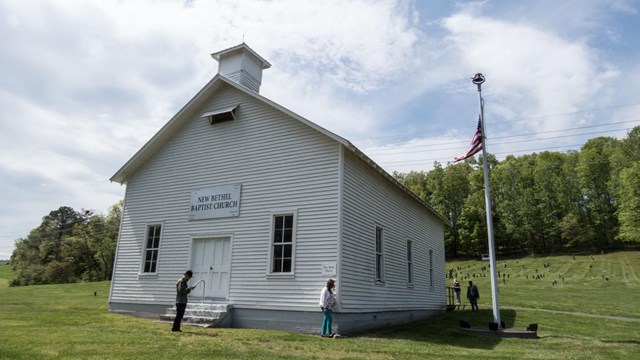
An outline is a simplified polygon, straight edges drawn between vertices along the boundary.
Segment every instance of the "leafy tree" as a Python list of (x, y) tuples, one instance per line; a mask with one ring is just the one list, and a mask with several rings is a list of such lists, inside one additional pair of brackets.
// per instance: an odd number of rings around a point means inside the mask
[(428, 175), (428, 187), (431, 193), (429, 200), (437, 210), (449, 218), (452, 226), (445, 229), (447, 242), (448, 253), (455, 258), (458, 254), (458, 250), (460, 238), (459, 229), (460, 218), (466, 201), (470, 194), (471, 186), (470, 188), (469, 176), (473, 169), (471, 163), (464, 163), (452, 164), (444, 168), (437, 162), (434, 169)]
[(62, 261), (62, 246), (64, 238), (72, 235), (74, 225), (86, 221), (82, 214), (69, 207), (63, 206), (56, 210), (52, 211), (42, 219), (43, 221), (39, 228), (42, 230), (44, 237), (41, 247), (41, 257), (45, 262)]
[(469, 174), (470, 193), (463, 207), (459, 222), (459, 232), (460, 252), (469, 255), (476, 255), (488, 252), (485, 197), (484, 190), (484, 176), (482, 167), (477, 167)]
[(519, 157), (510, 156), (501, 163), (497, 165), (492, 173), (492, 194), (494, 205), (494, 211), (500, 215), (501, 222), (506, 234), (500, 243), (514, 251), (522, 251), (523, 247), (531, 251), (535, 251), (535, 243), (533, 239), (533, 229), (532, 212), (534, 208), (532, 168), (529, 162), (533, 161), (531, 157)]
[(594, 248), (608, 249), (614, 247), (614, 240), (618, 230), (618, 223), (615, 214), (617, 210), (613, 195), (612, 178), (612, 166), (611, 159), (619, 142), (611, 137), (600, 137), (588, 140), (580, 152), (577, 170), (582, 192), (586, 205), (588, 223), (596, 237), (591, 245)]
[(620, 223), (620, 232), (618, 236), (622, 241), (627, 242), (640, 243), (640, 162), (636, 162), (629, 167), (621, 171), (620, 178), (620, 196), (621, 200), (618, 210), (618, 219)]
[(89, 211), (77, 212), (69, 207), (61, 207), (45, 216), (40, 226), (32, 230), (26, 238), (17, 240), (10, 262), (17, 277), (10, 284), (14, 286), (53, 283), (65, 283), (86, 280), (90, 281), (110, 279), (113, 267), (113, 263), (121, 213), (122, 202), (112, 206), (107, 216), (95, 215)]
[(616, 157), (616, 163), (620, 169), (618, 173), (614, 176), (616, 188), (616, 195), (618, 207), (617, 217), (620, 225), (620, 230), (617, 238), (623, 242), (640, 243), (640, 126), (637, 126), (629, 132), (627, 136), (622, 142)]
[(411, 171), (408, 173), (404, 173), (393, 171), (393, 177), (395, 178), (408, 188), (423, 200), (428, 201), (430, 194), (427, 182), (427, 173), (422, 171)]
[[(634, 245), (640, 242), (640, 174), (640, 125), (629, 132), (628, 136), (621, 141), (606, 136), (590, 139), (580, 150), (566, 153), (546, 152), (515, 157), (511, 156), (500, 162), (489, 154), (495, 244), (497, 251), (504, 253), (557, 252), (566, 249), (596, 250), (617, 248), (626, 244)], [(463, 163), (442, 165), (437, 162), (430, 172), (393, 173), (395, 177), (428, 201), (440, 212), (451, 220), (452, 228), (445, 230), (447, 256), (474, 255), (487, 252), (487, 240), (482, 159), (469, 158)]]
[(579, 176), (577, 170), (577, 166), (579, 159), (579, 152), (569, 152), (562, 169), (564, 176), (564, 181), (561, 188), (565, 194), (567, 210), (565, 214), (560, 222), (561, 240), (567, 249), (574, 248), (588, 248), (594, 242), (595, 236), (592, 229), (589, 225), (588, 210), (585, 198), (582, 193)]

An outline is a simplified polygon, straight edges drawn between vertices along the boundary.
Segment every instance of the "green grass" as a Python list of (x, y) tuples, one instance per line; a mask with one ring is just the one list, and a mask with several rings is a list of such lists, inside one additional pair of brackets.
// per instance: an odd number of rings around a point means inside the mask
[[(501, 286), (501, 314), (508, 327), (524, 328), (530, 323), (539, 323), (539, 339), (502, 339), (482, 337), (465, 333), (458, 328), (458, 320), (468, 320), (475, 327), (484, 327), (492, 319), (489, 278), (477, 278), (481, 293), (481, 312), (455, 311), (419, 322), (336, 339), (325, 339), (315, 336), (275, 331), (244, 329), (207, 329), (184, 327), (184, 333), (171, 333), (168, 325), (150, 319), (109, 313), (107, 309), (109, 282), (35, 286), (11, 288), (6, 286), (11, 275), (7, 265), (0, 265), (0, 359), (46, 359), (50, 358), (105, 359), (318, 359), (456, 359), (460, 358), (535, 359), (631, 359), (640, 357), (640, 323), (530, 310), (508, 309), (514, 306), (640, 318), (637, 302), (639, 279), (640, 254), (635, 251), (595, 257), (599, 273), (604, 268), (609, 272), (610, 280), (590, 276), (588, 271), (589, 257), (577, 257), (575, 264), (571, 257), (526, 258), (517, 260), (520, 267), (538, 265), (539, 272), (549, 270), (545, 280), (523, 280), (516, 276), (516, 260), (507, 260), (507, 269), (513, 270), (506, 285)], [(451, 266), (466, 266), (479, 272), (488, 262), (467, 261), (447, 264)], [(565, 282), (555, 289), (551, 285), (552, 272), (564, 270)], [(544, 270), (543, 262), (552, 262), (551, 268)]]
[(10, 280), (13, 278), (11, 268), (7, 263), (0, 263), (0, 289), (8, 286)]
[[(572, 256), (530, 257), (498, 261), (497, 269), (500, 273), (499, 286), (499, 302), (501, 306), (525, 307), (616, 316), (640, 318), (640, 306), (635, 305), (640, 297), (640, 252), (619, 252), (610, 254), (589, 256)], [(491, 308), (491, 297), (490, 276), (488, 268), (489, 261), (459, 261), (447, 263), (447, 270), (454, 269), (463, 288), (462, 295), (464, 299), (468, 280), (472, 280), (479, 288), (481, 294), (480, 307)], [(544, 263), (551, 263), (550, 267), (545, 268)], [(535, 279), (536, 275), (545, 276), (540, 279)], [(505, 273), (507, 275), (506, 282), (502, 280)], [(552, 281), (557, 281), (557, 286), (552, 286)], [(470, 279), (465, 278), (467, 273), (471, 275)], [(482, 267), (487, 267), (487, 271), (482, 271)]]

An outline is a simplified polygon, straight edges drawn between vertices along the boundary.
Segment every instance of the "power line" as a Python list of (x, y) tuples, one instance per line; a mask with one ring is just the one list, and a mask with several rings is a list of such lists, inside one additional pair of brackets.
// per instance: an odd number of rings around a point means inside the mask
[(616, 108), (629, 107), (633, 106), (640, 105), (640, 103), (629, 103), (631, 104), (612, 105), (612, 106), (582, 110), (575, 111), (573, 112), (561, 113), (542, 115), (538, 115), (530, 116), (526, 119), (515, 120), (499, 122), (502, 123), (508, 123), (528, 121), (531, 119), (545, 118), (572, 115), (583, 113), (587, 113), (592, 112)]
[[(640, 119), (634, 119), (634, 120), (593, 125), (582, 126), (578, 127), (569, 128), (532, 133), (518, 134), (500, 137), (487, 137), (492, 140), (498, 139), (502, 139), (512, 137), (528, 136), (541, 134), (548, 133), (568, 131), (583, 129), (589, 128), (623, 124), (631, 123), (640, 122)], [(453, 142), (450, 141), (446, 142), (442, 142), (433, 144), (425, 145), (417, 145), (420, 146), (428, 146), (449, 145), (453, 143), (464, 143), (468, 144), (468, 141), (459, 141)], [(417, 133), (412, 135), (428, 134), (426, 133)], [(575, 135), (579, 136), (580, 134)], [(363, 149), (366, 151), (366, 148)]]
[[(463, 142), (453, 142), (437, 144), (429, 144), (403, 147), (399, 148), (392, 148), (369, 151), (364, 152), (370, 155), (373, 154), (381, 156), (397, 154), (431, 152), (445, 150), (451, 150), (462, 149), (466, 146), (468, 146), (468, 141)], [(622, 128), (618, 129), (585, 133), (569, 135), (565, 135), (550, 137), (538, 138), (521, 140), (506, 142), (500, 142), (499, 145), (537, 141), (541, 141), (554, 139), (583, 136), (586, 135), (602, 134), (626, 130), (627, 132), (633, 128)], [(428, 148), (444, 144), (448, 145), (455, 144), (461, 144), (461, 146), (443, 148), (439, 148), (432, 150), (425, 150), (405, 151), (405, 149)], [(519, 136), (525, 136), (523, 135), (514, 135), (514, 137)], [(500, 138), (491, 138), (491, 140), (496, 139), (502, 139)], [(509, 137), (501, 137), (505, 139)]]
[[(574, 144), (572, 145), (566, 145), (551, 147), (536, 148), (532, 149), (527, 149), (512, 151), (493, 153), (489, 153), (496, 156), (499, 155), (511, 155), (515, 153), (519, 153), (536, 151), (552, 149), (563, 148), (581, 147), (584, 144)], [(392, 162), (387, 163), (385, 162), (380, 162), (381, 167), (387, 166), (410, 165), (424, 165), (432, 163), (434, 161), (438, 161), (443, 160), (443, 158), (433, 158), (431, 159), (425, 159), (420, 162), (416, 162), (411, 160), (406, 161)], [(443, 161), (453, 161), (453, 155), (452, 157)], [(574, 149), (566, 149), (569, 151)]]
[[(508, 124), (529, 121), (533, 119), (549, 118), (554, 117), (572, 115), (599, 111), (617, 108), (628, 107), (640, 105), (640, 101), (639, 103), (634, 103), (614, 105), (606, 107), (588, 109), (571, 112), (529, 116), (526, 118), (515, 120), (511, 120), (495, 122), (491, 123), (495, 125)], [(397, 137), (403, 137), (407, 136), (406, 132), (405, 134), (396, 134), (373, 137), (371, 137), (364, 139), (356, 139), (353, 141), (363, 141), (375, 139), (381, 139)], [(450, 128), (450, 130), (463, 130), (467, 128)], [(412, 135), (422, 135), (430, 133), (415, 133)]]
[(597, 127), (622, 124), (636, 122), (640, 122), (640, 119), (636, 119), (634, 120), (603, 124), (592, 125), (570, 128), (563, 129), (544, 131), (534, 133), (522, 134), (513, 135), (501, 137), (490, 137), (491, 140), (508, 138), (515, 137), (528, 136), (542, 134), (547, 133), (551, 133), (565, 131), (569, 131), (573, 130), (590, 128)]

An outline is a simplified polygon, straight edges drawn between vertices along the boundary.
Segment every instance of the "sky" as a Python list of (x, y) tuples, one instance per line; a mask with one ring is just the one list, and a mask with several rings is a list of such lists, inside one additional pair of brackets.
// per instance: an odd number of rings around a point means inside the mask
[(479, 112), (478, 91), (469, 78), (480, 71), (486, 78), (482, 90), (488, 151), (500, 158), (537, 152), (578, 150), (588, 139), (604, 135), (622, 139), (632, 127), (640, 125), (640, 0), (495, 0), (473, 1), (435, 0), (334, 0), (312, 1), (288, 0), (49, 0), (0, 0), (0, 259), (9, 259), (16, 239), (25, 238), (49, 212), (64, 206), (106, 214), (111, 206), (124, 198), (125, 187), (108, 179), (217, 73), (218, 65), (209, 55), (244, 42), (273, 65), (264, 72), (260, 94), (309, 120), (349, 140), (389, 172), (429, 171), (436, 161), (444, 165), (465, 152), (475, 130)]

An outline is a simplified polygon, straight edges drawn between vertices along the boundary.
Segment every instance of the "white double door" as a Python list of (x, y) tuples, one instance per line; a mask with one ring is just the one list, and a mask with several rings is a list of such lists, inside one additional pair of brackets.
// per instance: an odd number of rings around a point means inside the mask
[(189, 284), (194, 284), (202, 279), (205, 283), (200, 283), (191, 295), (196, 299), (203, 295), (203, 285), (204, 287), (204, 298), (227, 299), (229, 290), (231, 253), (230, 249), (231, 239), (227, 237), (225, 238), (217, 238), (193, 239), (191, 259), (191, 268), (193, 272), (193, 278)]

